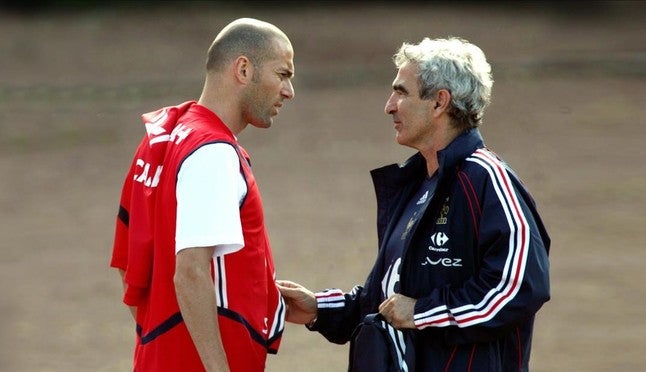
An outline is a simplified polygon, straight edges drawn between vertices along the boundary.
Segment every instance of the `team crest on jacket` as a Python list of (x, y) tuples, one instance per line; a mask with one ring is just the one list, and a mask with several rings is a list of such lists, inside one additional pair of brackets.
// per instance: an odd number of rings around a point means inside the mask
[(436, 221), (436, 224), (441, 225), (447, 224), (447, 216), (449, 212), (449, 197), (446, 197), (446, 198), (440, 210), (440, 212), (439, 216)]

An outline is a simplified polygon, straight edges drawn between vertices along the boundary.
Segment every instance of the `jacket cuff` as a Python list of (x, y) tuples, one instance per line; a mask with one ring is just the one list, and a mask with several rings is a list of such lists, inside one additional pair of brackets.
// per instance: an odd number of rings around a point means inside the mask
[(436, 311), (434, 312), (428, 309), (438, 308), (434, 305), (429, 297), (425, 297), (417, 300), (414, 309), (413, 320), (416, 328), (419, 330), (432, 326), (446, 326), (454, 323), (448, 312), (444, 311)]
[(315, 295), (317, 303), (317, 316), (313, 322), (305, 325), (310, 331), (318, 331), (322, 327), (331, 322), (334, 314), (345, 307), (345, 297), (343, 291), (339, 289), (327, 289), (320, 292), (316, 292)]

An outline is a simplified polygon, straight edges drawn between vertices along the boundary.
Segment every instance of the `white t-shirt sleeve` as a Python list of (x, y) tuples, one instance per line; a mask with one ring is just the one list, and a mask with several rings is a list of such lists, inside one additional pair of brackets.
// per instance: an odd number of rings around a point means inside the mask
[(203, 146), (187, 157), (180, 167), (177, 178), (176, 192), (177, 204), (176, 235), (176, 254), (183, 249), (195, 247), (215, 247), (214, 257), (237, 251), (244, 246), (244, 241), (240, 218), (240, 203), (246, 195), (246, 184), (240, 170), (239, 158), (236, 151), (231, 145), (224, 143), (217, 143)]

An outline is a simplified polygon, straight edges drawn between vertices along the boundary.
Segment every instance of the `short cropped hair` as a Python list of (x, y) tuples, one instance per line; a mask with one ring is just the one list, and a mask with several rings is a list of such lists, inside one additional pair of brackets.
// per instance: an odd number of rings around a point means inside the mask
[(421, 99), (432, 99), (440, 89), (447, 89), (451, 94), (451, 109), (449, 113), (453, 120), (453, 124), (462, 129), (476, 128), (482, 124), (484, 109), (490, 104), (493, 81), (490, 64), (488, 63), (482, 50), (478, 47), (461, 38), (451, 37), (447, 39), (434, 39), (426, 38), (417, 44), (403, 43), (393, 58), (395, 65), (399, 68), (408, 63), (414, 63), (418, 68), (418, 80)]
[(232, 60), (242, 55), (246, 56), (256, 67), (260, 66), (267, 60), (274, 57), (274, 41), (281, 37), (287, 40), (287, 38), (279, 29), (272, 25), (264, 22), (251, 19), (243, 19), (231, 23), (220, 32), (211, 45), (207, 53), (206, 70), (210, 72), (219, 70)]

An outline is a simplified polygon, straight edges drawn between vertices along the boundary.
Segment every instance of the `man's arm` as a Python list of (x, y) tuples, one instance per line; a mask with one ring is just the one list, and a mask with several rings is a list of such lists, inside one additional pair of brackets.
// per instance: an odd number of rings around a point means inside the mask
[(321, 333), (328, 341), (339, 344), (343, 344), (349, 341), (355, 328), (360, 321), (359, 298), (363, 288), (359, 286), (354, 287), (349, 293), (345, 293), (338, 289), (327, 289), (321, 292), (314, 293), (301, 285), (287, 280), (277, 280), (276, 283), (287, 305), (286, 320), (298, 324), (306, 324), (308, 329)]
[(213, 281), (211, 275), (211, 263), (214, 247), (199, 247), (184, 249), (178, 252), (176, 258), (176, 266), (174, 280), (178, 303), (185, 323), (202, 361), (207, 371), (229, 371), (226, 355), (222, 344), (217, 317), (217, 307)]

